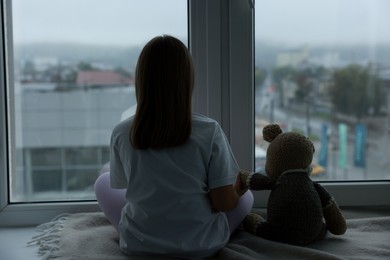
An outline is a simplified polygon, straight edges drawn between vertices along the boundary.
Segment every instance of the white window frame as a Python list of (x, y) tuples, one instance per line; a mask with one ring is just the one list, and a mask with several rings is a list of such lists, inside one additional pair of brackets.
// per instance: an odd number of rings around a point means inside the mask
[[(250, 170), (254, 169), (254, 67), (253, 28), (254, 0), (188, 0), (189, 24), (189, 44), (194, 60), (196, 72), (196, 84), (194, 92), (194, 111), (210, 116), (219, 121), (229, 139), (237, 160), (241, 168)], [(98, 211), (99, 207), (96, 202), (73, 202), (14, 204), (9, 204), (8, 173), (13, 166), (8, 157), (8, 148), (12, 148), (12, 141), (6, 135), (15, 128), (11, 126), (7, 125), (7, 115), (9, 107), (5, 106), (13, 97), (5, 93), (6, 85), (12, 86), (14, 80), (9, 77), (8, 69), (13, 68), (12, 61), (12, 44), (5, 46), (5, 42), (12, 43), (11, 34), (12, 25), (11, 18), (6, 15), (11, 13), (11, 0), (2, 1), (0, 20), (1, 32), (0, 47), (0, 80), (0, 125), (0, 226), (12, 226), (35, 225), (49, 220), (61, 213), (86, 212)], [(367, 182), (360, 182), (328, 182), (323, 184), (334, 196), (341, 206), (367, 206), (390, 205), (390, 181)], [(255, 191), (255, 207), (265, 207), (268, 199), (268, 192)]]

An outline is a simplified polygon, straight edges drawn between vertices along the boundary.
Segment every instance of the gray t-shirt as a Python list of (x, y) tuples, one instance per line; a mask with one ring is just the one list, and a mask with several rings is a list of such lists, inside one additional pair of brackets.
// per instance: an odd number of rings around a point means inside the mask
[(157, 150), (153, 149), (139, 150), (132, 147), (129, 138), (129, 132), (133, 117), (119, 123), (113, 131), (111, 141), (110, 175), (112, 188), (127, 188), (126, 194), (127, 204), (123, 209), (119, 228), (121, 249), (126, 253), (132, 255), (166, 255), (180, 257), (203, 257), (213, 255), (228, 242), (230, 233), (225, 213), (212, 211), (208, 190), (228, 185), (233, 184), (238, 173), (239, 169), (225, 135), (219, 124), (214, 120), (195, 113), (192, 118), (192, 132), (190, 138), (184, 145), (177, 147)]

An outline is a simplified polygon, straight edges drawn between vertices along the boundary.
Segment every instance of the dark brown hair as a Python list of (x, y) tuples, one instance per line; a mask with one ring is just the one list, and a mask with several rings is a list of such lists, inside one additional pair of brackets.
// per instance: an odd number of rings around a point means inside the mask
[(186, 46), (179, 40), (171, 36), (163, 35), (154, 38), (147, 43), (141, 52), (136, 66), (135, 83), (137, 102), (137, 108), (131, 129), (130, 139), (133, 146), (138, 149), (145, 149), (150, 148), (155, 149), (179, 146), (187, 140), (191, 134), (192, 94), (194, 83), (194, 71), (191, 56)]

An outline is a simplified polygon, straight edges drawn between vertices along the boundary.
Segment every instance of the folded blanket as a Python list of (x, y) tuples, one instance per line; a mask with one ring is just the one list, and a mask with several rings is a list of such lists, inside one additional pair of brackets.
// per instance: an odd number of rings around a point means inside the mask
[[(221, 259), (225, 260), (234, 259), (312, 259), (320, 260), (325, 259), (390, 259), (390, 217), (378, 217), (376, 218), (352, 219), (347, 220), (348, 230), (343, 236), (334, 236), (330, 234), (323, 240), (304, 247), (285, 244), (266, 240), (252, 235), (242, 230), (235, 231), (226, 247), (221, 250), (213, 259)], [(38, 245), (38, 254), (44, 259), (92, 259), (96, 260), (103, 259), (138, 259), (142, 260), (155, 259), (170, 259), (172, 258), (127, 256), (121, 253), (118, 243), (118, 234), (106, 219), (103, 214), (99, 213), (82, 213), (61, 215), (49, 223), (42, 224), (38, 228), (41, 233), (34, 237), (28, 244), (33, 245)]]

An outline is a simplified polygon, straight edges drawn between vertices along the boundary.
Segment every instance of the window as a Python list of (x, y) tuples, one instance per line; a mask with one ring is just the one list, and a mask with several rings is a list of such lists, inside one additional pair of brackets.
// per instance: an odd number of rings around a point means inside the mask
[(261, 130), (264, 125), (270, 123), (279, 123), (285, 131), (295, 131), (303, 133), (315, 143), (316, 151), (313, 166), (312, 179), (324, 181), (390, 180), (390, 128), (390, 46), (390, 20), (388, 14), (390, 6), (389, 2), (380, 0), (368, 1), (337, 0), (327, 1), (292, 1), (284, 0), (272, 1), (256, 0), (255, 45), (255, 59), (256, 169), (260, 170), (264, 165), (266, 143), (261, 138)]
[(9, 24), (6, 37), (9, 79), (7, 88), (8, 114), (8, 124), (10, 160), (9, 185), (9, 202), (14, 203), (60, 201), (83, 201), (95, 199), (93, 185), (102, 168), (109, 160), (109, 153), (108, 149), (111, 131), (120, 120), (131, 115), (136, 104), (134, 86), (134, 73), (136, 61), (143, 45), (154, 36), (164, 34), (173, 35), (188, 43), (187, 6), (186, 1), (172, 0), (162, 2), (153, 0), (132, 1), (120, 0), (110, 4), (104, 1), (73, 0), (61, 1), (43, 0), (37, 1), (15, 0), (6, 2), (6, 20)]
[[(8, 88), (9, 92), (0, 91), (0, 148), (0, 224), (17, 225), (31, 225), (43, 222), (63, 212), (98, 211), (90, 190), (91, 178), (108, 158), (107, 141), (109, 125), (132, 113), (128, 103), (124, 104), (122, 99), (117, 99), (115, 93), (81, 80), (83, 91), (97, 95), (69, 95), (72, 91), (64, 91), (61, 87), (56, 90), (64, 95), (51, 98), (52, 111), (41, 114), (41, 99), (29, 99), (22, 102), (16, 100), (15, 88)], [(265, 26), (261, 35), (257, 30), (259, 21), (281, 23), (284, 16), (280, 14), (288, 3), (279, 1), (275, 2), (276, 6), (266, 1), (188, 0), (188, 37), (187, 33), (187, 2), (182, 0), (170, 1), (139, 1), (148, 4), (144, 22), (138, 21), (121, 25), (130, 18), (138, 1), (116, 1), (110, 5), (105, 2), (99, 5), (108, 10), (117, 10), (114, 20), (119, 22), (105, 30), (114, 33), (111, 41), (125, 43), (129, 39), (136, 39), (137, 32), (147, 31), (151, 34), (139, 40), (140, 46), (148, 39), (162, 31), (154, 31), (155, 25), (169, 23), (167, 32), (188, 40), (194, 60), (196, 77), (194, 93), (194, 111), (208, 115), (218, 120), (226, 133), (240, 167), (244, 169), (255, 169), (255, 124), (257, 116), (254, 109), (259, 93), (254, 87), (254, 80), (258, 81), (258, 70), (263, 68), (257, 57), (261, 56), (261, 61), (268, 59), (267, 54), (273, 54), (264, 46), (255, 49), (254, 42), (278, 31), (274, 26)], [(385, 181), (342, 181), (324, 183), (341, 205), (390, 205), (389, 183)], [(44, 135), (53, 140), (67, 140), (71, 145), (60, 145), (45, 147), (28, 147), (28, 142), (39, 144), (43, 141), (36, 137), (37, 128), (31, 127), (30, 139), (20, 139), (20, 129), (16, 131), (15, 125), (24, 123), (24, 127), (33, 123), (29, 117), (5, 117), (19, 110), (39, 118), (46, 128)], [(65, 39), (76, 39), (83, 43), (98, 33), (101, 40), (98, 51), (104, 61), (111, 61), (113, 55), (110, 42), (102, 41), (109, 39), (95, 26), (104, 21), (100, 15), (98, 20), (88, 20), (88, 33), (69, 35)], [(21, 66), (13, 63), (14, 44), (9, 45), (6, 53), (0, 52), (0, 59), (8, 58), (6, 67), (0, 64), (0, 78), (10, 83), (18, 81), (4, 76), (13, 75), (11, 68)], [(9, 0), (2, 2), (8, 28), (4, 33), (4, 20), (2, 20), (2, 37), (7, 39), (7, 43), (17, 43), (10, 40), (12, 29), (23, 28), (21, 23), (11, 26), (9, 14), (14, 11)], [(91, 69), (91, 65), (100, 67), (100, 61), (80, 60), (81, 55), (89, 54), (94, 50), (80, 51), (76, 48), (72, 48), (72, 53), (77, 53), (75, 61), (85, 70)], [(45, 178), (46, 170), (54, 172), (51, 183), (59, 183), (49, 189), (45, 182), (31, 182), (27, 177), (33, 173), (40, 179)], [(267, 192), (255, 192), (255, 206), (267, 206)], [(70, 139), (67, 133), (61, 132), (61, 139), (54, 135), (59, 131), (50, 131), (65, 123), (71, 134), (79, 137)], [(84, 5), (90, 1), (80, 1), (74, 0), (62, 4), (82, 3), (73, 13), (82, 15), (82, 10), (93, 10)], [(10, 180), (13, 185), (12, 189), (24, 191), (18, 194), (14, 193), (8, 196), (8, 177), (21, 176), (20, 181)], [(43, 10), (54, 10), (47, 8), (55, 2), (55, 10), (62, 1), (43, 0), (35, 2), (43, 3)], [(26, 4), (25, 9), (31, 15), (31, 1), (15, 0), (11, 2), (22, 7)], [(69, 113), (63, 113), (61, 120), (52, 115), (66, 104)], [(127, 56), (130, 50), (122, 46), (124, 51), (115, 57), (128, 61)], [(37, 164), (32, 168), (23, 162), (33, 159)], [(89, 128), (88, 135), (82, 135), (79, 130), (83, 127)], [(15, 203), (30, 201), (47, 201), (53, 199), (48, 203)], [(149, 14), (156, 8), (163, 17)], [(103, 136), (102, 143), (95, 144), (96, 136)], [(35, 28), (45, 28), (48, 18)], [(101, 114), (105, 112), (117, 114), (116, 118)], [(18, 35), (23, 39), (32, 32), (25, 32)], [(35, 111), (28, 111), (27, 106), (35, 104)], [(80, 26), (78, 21), (77, 26), (71, 25), (76, 34)], [(57, 32), (52, 36), (59, 37), (57, 41), (64, 41)], [(51, 92), (46, 89), (40, 89), (46, 96)], [(123, 35), (123, 31), (137, 30), (127, 35)], [(264, 114), (264, 120), (269, 120), (271, 114)], [(54, 17), (63, 19), (64, 12)], [(11, 157), (8, 161), (8, 148), (11, 149)], [(155, 18), (159, 22), (151, 23), (151, 17)], [(82, 113), (87, 103), (90, 109)], [(296, 8), (305, 2), (297, 1)], [(48, 63), (52, 59), (44, 59), (43, 64)], [(98, 108), (98, 104), (105, 107), (104, 111)], [(14, 138), (8, 139), (7, 130)], [(7, 110), (6, 101), (12, 101)], [(256, 154), (261, 155), (261, 150), (256, 149)], [(137, 55), (130, 55), (135, 61)], [(264, 16), (267, 11), (271, 18)], [(28, 70), (32, 65), (25, 64)], [(180, 7), (182, 11), (173, 11)], [(97, 94), (100, 90), (106, 94)], [(30, 158), (33, 151), (35, 158)], [(35, 192), (34, 197), (28, 192)], [(29, 218), (22, 217), (27, 213)], [(6, 124), (12, 123), (7, 129)], [(30, 26), (35, 23), (25, 23)], [(115, 89), (125, 89), (118, 86)], [(274, 101), (275, 109), (278, 104)], [(274, 118), (278, 119), (275, 111)]]

